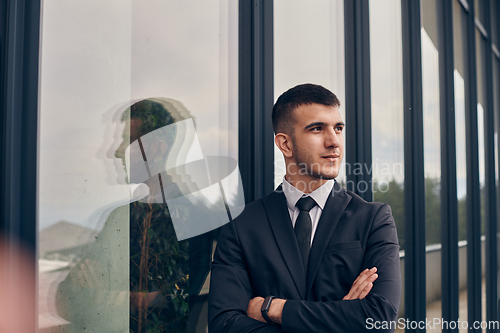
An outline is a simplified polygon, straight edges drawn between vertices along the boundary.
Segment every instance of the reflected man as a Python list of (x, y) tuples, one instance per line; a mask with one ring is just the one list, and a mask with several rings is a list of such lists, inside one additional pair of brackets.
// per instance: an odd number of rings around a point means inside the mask
[[(136, 188), (131, 204), (116, 208), (109, 214), (102, 230), (89, 250), (83, 254), (71, 271), (67, 279), (60, 284), (58, 292), (58, 314), (72, 323), (72, 332), (93, 330), (107, 332), (145, 332), (151, 329), (173, 332), (186, 332), (190, 320), (196, 325), (197, 315), (192, 313), (201, 289), (208, 273), (212, 251), (212, 232), (178, 242), (171, 214), (179, 214), (188, 219), (191, 207), (176, 206), (174, 211), (165, 204), (165, 197), (179, 197), (198, 188), (186, 174), (177, 175), (170, 173), (150, 174), (149, 169), (152, 165), (165, 165), (168, 158), (180, 158), (171, 150), (176, 140), (188, 141), (193, 139), (189, 132), (175, 133), (167, 137), (154, 134), (164, 127), (193, 117), (178, 101), (164, 98), (151, 98), (136, 102), (123, 113), (122, 121), (126, 122), (122, 143), (116, 152), (116, 157), (121, 159), (127, 168), (129, 183), (141, 184)], [(141, 141), (148, 133), (154, 144), (149, 145), (147, 158)]]

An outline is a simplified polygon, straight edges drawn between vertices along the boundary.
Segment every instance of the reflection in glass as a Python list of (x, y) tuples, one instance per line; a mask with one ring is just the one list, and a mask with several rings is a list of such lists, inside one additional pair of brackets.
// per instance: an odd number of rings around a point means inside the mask
[[(465, 30), (467, 19), (466, 14), (458, 0), (453, 2), (453, 16), (454, 60), (455, 67), (454, 74), (454, 89), (456, 148), (457, 182), (458, 215), (459, 259), (459, 288), (460, 292), (459, 301), (459, 319), (465, 321), (468, 319), (467, 306), (468, 301), (467, 288), (467, 247), (466, 234), (467, 228), (466, 224), (467, 218), (466, 214), (467, 188), (466, 149), (466, 105), (465, 82), (468, 77), (467, 67), (468, 55), (466, 47), (467, 43), (466, 28)], [(460, 330), (461, 333), (467, 330)]]
[[(435, 74), (439, 72), (439, 55), (437, 47), (437, 32), (432, 30), (436, 23), (436, 1), (422, 1), (422, 20), (424, 26), (421, 30), (422, 54), (423, 132), (424, 136), (424, 163), (425, 185), (426, 233), (426, 277), (427, 319), (442, 318), (441, 293), (441, 262), (442, 258), (441, 249), (441, 180), (440, 121), (439, 76)], [(426, 23), (433, 19), (433, 25), (429, 24), (429, 31), (434, 32), (433, 39), (426, 29)], [(440, 332), (442, 328), (434, 327), (436, 332)]]
[(467, 296), (466, 287), (467, 289), (466, 273), (467, 269), (465, 260), (466, 256), (466, 198), (467, 194), (466, 179), (466, 147), (465, 128), (466, 124), (465, 119), (465, 90), (464, 79), (456, 69), (454, 72), (455, 98), (455, 117), (457, 172), (457, 188), (459, 235), (459, 270), (460, 274), (459, 278), (460, 294), (460, 309), (459, 318), (466, 321), (467, 315)]
[[(399, 243), (402, 250), (404, 250), (404, 152), (403, 133), (404, 129), (403, 118), (402, 39), (401, 16), (401, 1), (395, 0), (369, 1), (370, 33), (371, 83), (372, 135), (372, 168), (374, 201), (390, 204), (397, 228)], [(404, 289), (398, 316), (404, 317)], [(404, 255), (401, 251), (401, 269), (404, 270)]]
[[(58, 286), (57, 301), (58, 312), (76, 328), (83, 327), (109, 331), (123, 327), (123, 323), (108, 319), (119, 309), (123, 314), (130, 308), (130, 331), (143, 332), (155, 320), (158, 328), (170, 331), (182, 331), (186, 330), (191, 299), (190, 295), (197, 295), (208, 273), (212, 241), (212, 234), (205, 234), (183, 242), (175, 223), (175, 215), (182, 215), (186, 223), (191, 222), (197, 213), (190, 205), (166, 205), (165, 198), (182, 196), (197, 189), (197, 185), (186, 174), (162, 173), (155, 169), (155, 165), (164, 164), (173, 158), (177, 159), (183, 155), (175, 152), (175, 142), (193, 142), (194, 131), (181, 131), (179, 127), (174, 135), (157, 135), (159, 129), (183, 123), (184, 119), (193, 119), (179, 102), (158, 99), (138, 101), (124, 112), (121, 119), (129, 123), (130, 130), (124, 132), (124, 140), (115, 153), (116, 157), (122, 159), (127, 171), (129, 181), (139, 184), (133, 194), (132, 203), (115, 208), (104, 222), (104, 226), (88, 249), (80, 254), (76, 265), (70, 269), (69, 276)], [(138, 141), (141, 147), (138, 158), (134, 158), (132, 154), (124, 154), (122, 147), (128, 150)], [(128, 257), (119, 250), (129, 248), (130, 261), (124, 261)], [(138, 176), (145, 165), (147, 170), (145, 178)], [(205, 216), (210, 216), (211, 209), (206, 208)], [(183, 165), (189, 161), (181, 157)], [(93, 305), (83, 311), (88, 304)], [(130, 289), (130, 300), (127, 294)]]
[[(179, 230), (175, 221), (193, 221), (193, 214), (208, 216), (221, 208), (223, 212), (240, 199), (237, 190), (238, 180), (222, 180), (215, 188), (201, 187), (199, 173), (189, 161), (205, 157), (210, 165), (209, 156), (228, 156), (219, 170), (227, 170), (238, 155), (237, 97), (237, 2), (222, 0), (214, 4), (202, 1), (186, 3), (172, 1), (111, 3), (95, 1), (44, 2), (41, 55), (39, 238), (39, 328), (44, 331), (85, 332), (140, 332), (155, 331), (184, 332), (188, 329), (203, 328), (206, 322), (206, 297), (209, 286), (208, 271), (211, 258), (214, 234), (210, 232), (196, 236), (183, 224)], [(172, 206), (167, 200), (189, 195), (197, 189), (209, 200), (199, 205), (201, 213), (178, 202)], [(175, 131), (156, 136), (151, 135), (175, 123)], [(193, 125), (192, 131), (181, 131), (181, 124), (188, 119)], [(212, 195), (218, 190), (224, 192), (227, 205)], [(174, 165), (182, 168), (169, 168), (163, 157), (174, 157)]]
[(479, 181), (481, 197), (480, 201), (481, 209), (481, 235), (484, 235), (485, 229), (486, 210), (485, 189), (485, 148), (484, 125), (484, 109), (480, 102), (477, 105), (478, 135), (479, 161)]
[(441, 242), (441, 210), (440, 206), (441, 198), (441, 174), (440, 151), (440, 116), (439, 93), (439, 77), (435, 74), (439, 72), (439, 55), (436, 47), (423, 27), (421, 31), (422, 39), (422, 68), (423, 90), (423, 112), (424, 134), (424, 165), (426, 192), (426, 244), (437, 244)]
[[(486, 284), (484, 277), (486, 268), (485, 252), (486, 208), (486, 195), (485, 178), (486, 174), (485, 163), (485, 120), (484, 116), (485, 112), (491, 112), (491, 106), (487, 104), (486, 89), (486, 66), (485, 59), (486, 43), (478, 29), (475, 29), (476, 39), (476, 50), (477, 96), (478, 100), (477, 109), (478, 137), (479, 176), (480, 196), (481, 249), (481, 263), (482, 289), (482, 293), (481, 297), (482, 301), (482, 314), (483, 320), (486, 320), (486, 292), (485, 288)], [(482, 3), (481, 7), (486, 7)]]
[(370, 1), (370, 34), (372, 118), (372, 145), (374, 201), (378, 201), (390, 204), (396, 222), (401, 249), (404, 249), (404, 184), (403, 121), (402, 58), (401, 25), (401, 13), (400, 2), (395, 0)]
[[(494, 104), (494, 140), (495, 162), (495, 180), (497, 199), (497, 234), (500, 229), (500, 203), (499, 160), (499, 131), (500, 121), (499, 117), (500, 109), (500, 94), (494, 94), (493, 100)], [(493, 74), (493, 91), (497, 91), (500, 87), (500, 77), (498, 60), (494, 57), (492, 62)], [(500, 298), (500, 265), (498, 265), (497, 280), (497, 298)], [(500, 257), (500, 242), (497, 242), (497, 253), (499, 259)], [(498, 235), (497, 238), (498, 241)]]
[(457, 195), (459, 210), (459, 241), (466, 240), (466, 197), (467, 193), (466, 178), (466, 148), (465, 125), (466, 127), (465, 118), (465, 91), (464, 80), (458, 71), (456, 69), (454, 72), (455, 96), (455, 112), (456, 138), (457, 174)]
[[(293, 86), (304, 83), (312, 83), (321, 85), (330, 90), (337, 96), (341, 103), (340, 112), (345, 123), (344, 40), (344, 17), (343, 0), (321, 0), (317, 1), (283, 0), (274, 0), (274, 92), (275, 100), (284, 92)], [(280, 150), (275, 145), (275, 187), (281, 183), (286, 172), (283, 156)], [(340, 184), (345, 184), (345, 161), (341, 166), (338, 180)], [(347, 124), (344, 134), (349, 129)], [(301, 21), (296, 21), (299, 16)]]
[(480, 196), (480, 207), (481, 229), (481, 276), (482, 284), (481, 303), (483, 320), (486, 320), (486, 313), (485, 309), (486, 305), (486, 293), (485, 286), (486, 286), (484, 277), (486, 265), (484, 248), (485, 250), (485, 235), (486, 219), (485, 176), (485, 152), (484, 119), (484, 110), (482, 105), (478, 102), (477, 107), (478, 133), (479, 163), (479, 174)]
[(483, 37), (477, 28), (476, 30), (476, 51), (477, 71), (476, 69), (477, 77), (477, 93), (478, 101), (477, 110), (478, 132), (478, 142), (479, 164), (480, 200), (481, 214), (481, 235), (484, 235), (486, 220), (486, 212), (485, 187), (485, 177), (486, 173), (485, 166), (485, 144), (484, 121), (484, 117), (485, 107), (487, 111), (488, 109), (485, 86), (485, 74), (484, 51), (484, 44)]
[(457, 163), (457, 190), (459, 225), (459, 241), (466, 240), (466, 196), (467, 192), (466, 181), (466, 134), (465, 130), (466, 126), (465, 117), (465, 82), (464, 78), (466, 58), (467, 54), (464, 45), (465, 36), (463, 30), (462, 23), (465, 23), (465, 19), (461, 16), (466, 15), (462, 12), (462, 8), (458, 1), (453, 1), (454, 21), (454, 55), (456, 68), (454, 72), (455, 98), (456, 149)]

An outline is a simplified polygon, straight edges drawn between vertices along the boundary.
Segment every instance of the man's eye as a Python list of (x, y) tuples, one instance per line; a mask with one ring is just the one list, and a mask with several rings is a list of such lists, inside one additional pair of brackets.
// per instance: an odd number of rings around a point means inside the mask
[(314, 127), (310, 129), (313, 131), (321, 130), (321, 127), (317, 126), (319, 127)]
[(342, 132), (343, 130), (343, 126), (338, 126), (334, 129), (337, 131)]

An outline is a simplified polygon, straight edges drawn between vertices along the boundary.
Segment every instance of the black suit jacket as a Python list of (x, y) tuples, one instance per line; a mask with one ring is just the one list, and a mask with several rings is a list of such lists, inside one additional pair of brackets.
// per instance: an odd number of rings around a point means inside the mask
[[(279, 188), (273, 193), (246, 206), (242, 214), (232, 222), (222, 227), (212, 265), (208, 315), (210, 332), (368, 332), (366, 319), (370, 318), (374, 321), (396, 321), (401, 292), (399, 247), (395, 224), (389, 205), (379, 203), (368, 203), (355, 194), (335, 184), (320, 218), (311, 249), (308, 269), (305, 273), (287, 206), (285, 196)], [(266, 297), (272, 295), (286, 300), (282, 316), (282, 326), (262, 323), (248, 317), (246, 313), (249, 300), (256, 296)], [(363, 269), (378, 267), (378, 277), (371, 291), (365, 298), (346, 301), (341, 300), (349, 291), (354, 281)]]

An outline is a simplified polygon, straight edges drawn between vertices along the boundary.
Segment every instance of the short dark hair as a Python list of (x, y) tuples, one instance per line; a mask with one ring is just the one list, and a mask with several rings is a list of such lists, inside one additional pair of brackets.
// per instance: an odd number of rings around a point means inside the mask
[(319, 85), (308, 83), (298, 85), (284, 92), (277, 100), (273, 108), (272, 117), (273, 129), (275, 133), (284, 133), (293, 136), (293, 111), (301, 105), (318, 104), (335, 107), (339, 108), (341, 104), (336, 95), (329, 90)]
[(141, 100), (134, 103), (123, 113), (121, 121), (125, 121), (129, 119), (137, 119), (141, 121), (138, 130), (138, 134), (142, 136), (168, 125), (187, 119), (192, 118), (195, 125), (196, 126), (195, 120), (188, 110), (179, 102), (172, 99), (160, 97), (154, 97)]
[(164, 106), (157, 102), (148, 99), (144, 99), (133, 104), (130, 108), (130, 114), (124, 114), (123, 117), (124, 118), (130, 117), (132, 119), (137, 119), (141, 121), (138, 130), (141, 136), (145, 135), (157, 129), (161, 128), (170, 124), (174, 123), (175, 121), (169, 111)]

